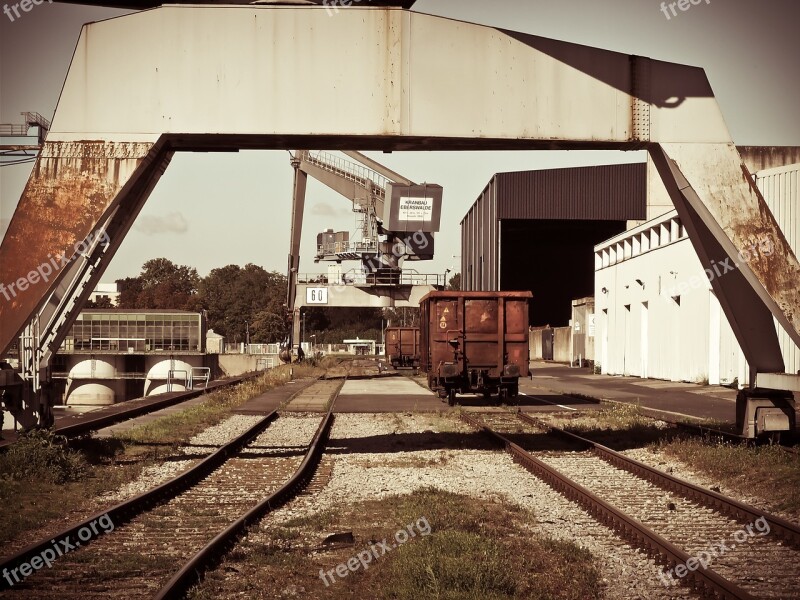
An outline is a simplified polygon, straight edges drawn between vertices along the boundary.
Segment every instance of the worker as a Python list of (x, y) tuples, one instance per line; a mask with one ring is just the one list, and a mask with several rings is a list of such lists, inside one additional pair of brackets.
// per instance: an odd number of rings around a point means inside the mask
[(305, 356), (305, 354), (303, 350), (301, 345), (298, 345), (297, 358), (297, 362), (300, 362), (304, 360)]

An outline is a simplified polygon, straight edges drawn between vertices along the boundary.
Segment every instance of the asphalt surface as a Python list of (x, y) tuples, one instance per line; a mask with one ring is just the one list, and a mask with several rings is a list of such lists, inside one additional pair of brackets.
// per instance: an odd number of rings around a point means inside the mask
[[(682, 382), (671, 382), (633, 377), (597, 375), (585, 368), (573, 368), (555, 363), (535, 362), (530, 365), (534, 378), (521, 384), (521, 390), (528, 394), (530, 389), (544, 389), (551, 395), (550, 400), (559, 395), (567, 396), (574, 395), (590, 397), (596, 399), (632, 403), (673, 418), (688, 417), (707, 419), (728, 423), (735, 423), (735, 402), (737, 391), (728, 387), (702, 385)], [(564, 405), (574, 408), (580, 407), (565, 397)]]

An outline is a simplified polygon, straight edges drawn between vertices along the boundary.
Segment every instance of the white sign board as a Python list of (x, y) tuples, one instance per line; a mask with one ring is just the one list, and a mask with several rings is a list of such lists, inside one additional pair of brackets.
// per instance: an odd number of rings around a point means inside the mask
[(318, 288), (306, 288), (306, 304), (328, 304), (328, 288), (324, 287)]
[(587, 326), (588, 330), (587, 335), (592, 338), (595, 337), (595, 314), (588, 314), (587, 317)]
[(401, 197), (399, 207), (398, 217), (400, 220), (423, 221), (428, 221), (432, 220), (434, 202), (433, 198), (419, 198)]

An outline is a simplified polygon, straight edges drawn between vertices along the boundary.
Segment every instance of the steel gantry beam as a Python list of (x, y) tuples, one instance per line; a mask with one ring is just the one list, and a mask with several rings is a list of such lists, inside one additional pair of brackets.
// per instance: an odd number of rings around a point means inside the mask
[[(0, 249), (0, 347), (7, 349), (53, 292), (66, 270), (57, 262), (48, 278), (36, 274), (58, 254), (67, 253), (108, 219), (115, 209), (143, 202), (150, 187), (141, 183), (149, 168), (174, 151), (305, 148), (351, 150), (649, 149), (703, 258), (735, 260), (739, 275), (719, 277), (714, 288), (755, 373), (783, 370), (776, 359), (777, 334), (764, 317), (768, 310), (800, 344), (800, 266), (740, 158), (703, 70), (394, 8), (355, 5), (332, 13), (323, 6), (261, 5), (173, 5), (84, 25), (47, 138)], [(743, 252), (767, 236), (775, 249), (769, 256)], [(756, 314), (758, 327), (747, 326)]]

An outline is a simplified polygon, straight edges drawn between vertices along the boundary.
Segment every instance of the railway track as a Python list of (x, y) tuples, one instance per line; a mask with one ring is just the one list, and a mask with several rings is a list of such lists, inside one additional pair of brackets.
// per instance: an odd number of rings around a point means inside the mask
[(320, 414), (270, 412), (247, 431), (177, 477), (144, 493), (36, 543), (0, 563), (0, 573), (9, 575), (0, 580), (5, 597), (36, 598), (170, 598), (180, 596), (218, 560), (247, 528), (300, 490), (311, 478), (324, 448), (333, 420), (333, 405), (340, 389), (340, 384), (331, 397), (328, 410), (320, 419)]
[(463, 419), (501, 442), (517, 462), (618, 532), (636, 546), (657, 557), (667, 566), (661, 574), (653, 574), (668, 586), (689, 583), (705, 593), (724, 598), (797, 598), (800, 575), (800, 528), (796, 525), (713, 492), (675, 478), (579, 436), (553, 428), (522, 413), (481, 415), (480, 419), (464, 414)]
[[(235, 386), (259, 375), (255, 373), (218, 381), (211, 382), (204, 388), (164, 394), (155, 397), (139, 398), (89, 412), (62, 418), (57, 421), (53, 429), (54, 433), (69, 438), (80, 437), (113, 425), (182, 403), (204, 394)], [(0, 442), (0, 451), (13, 445), (13, 441)]]

